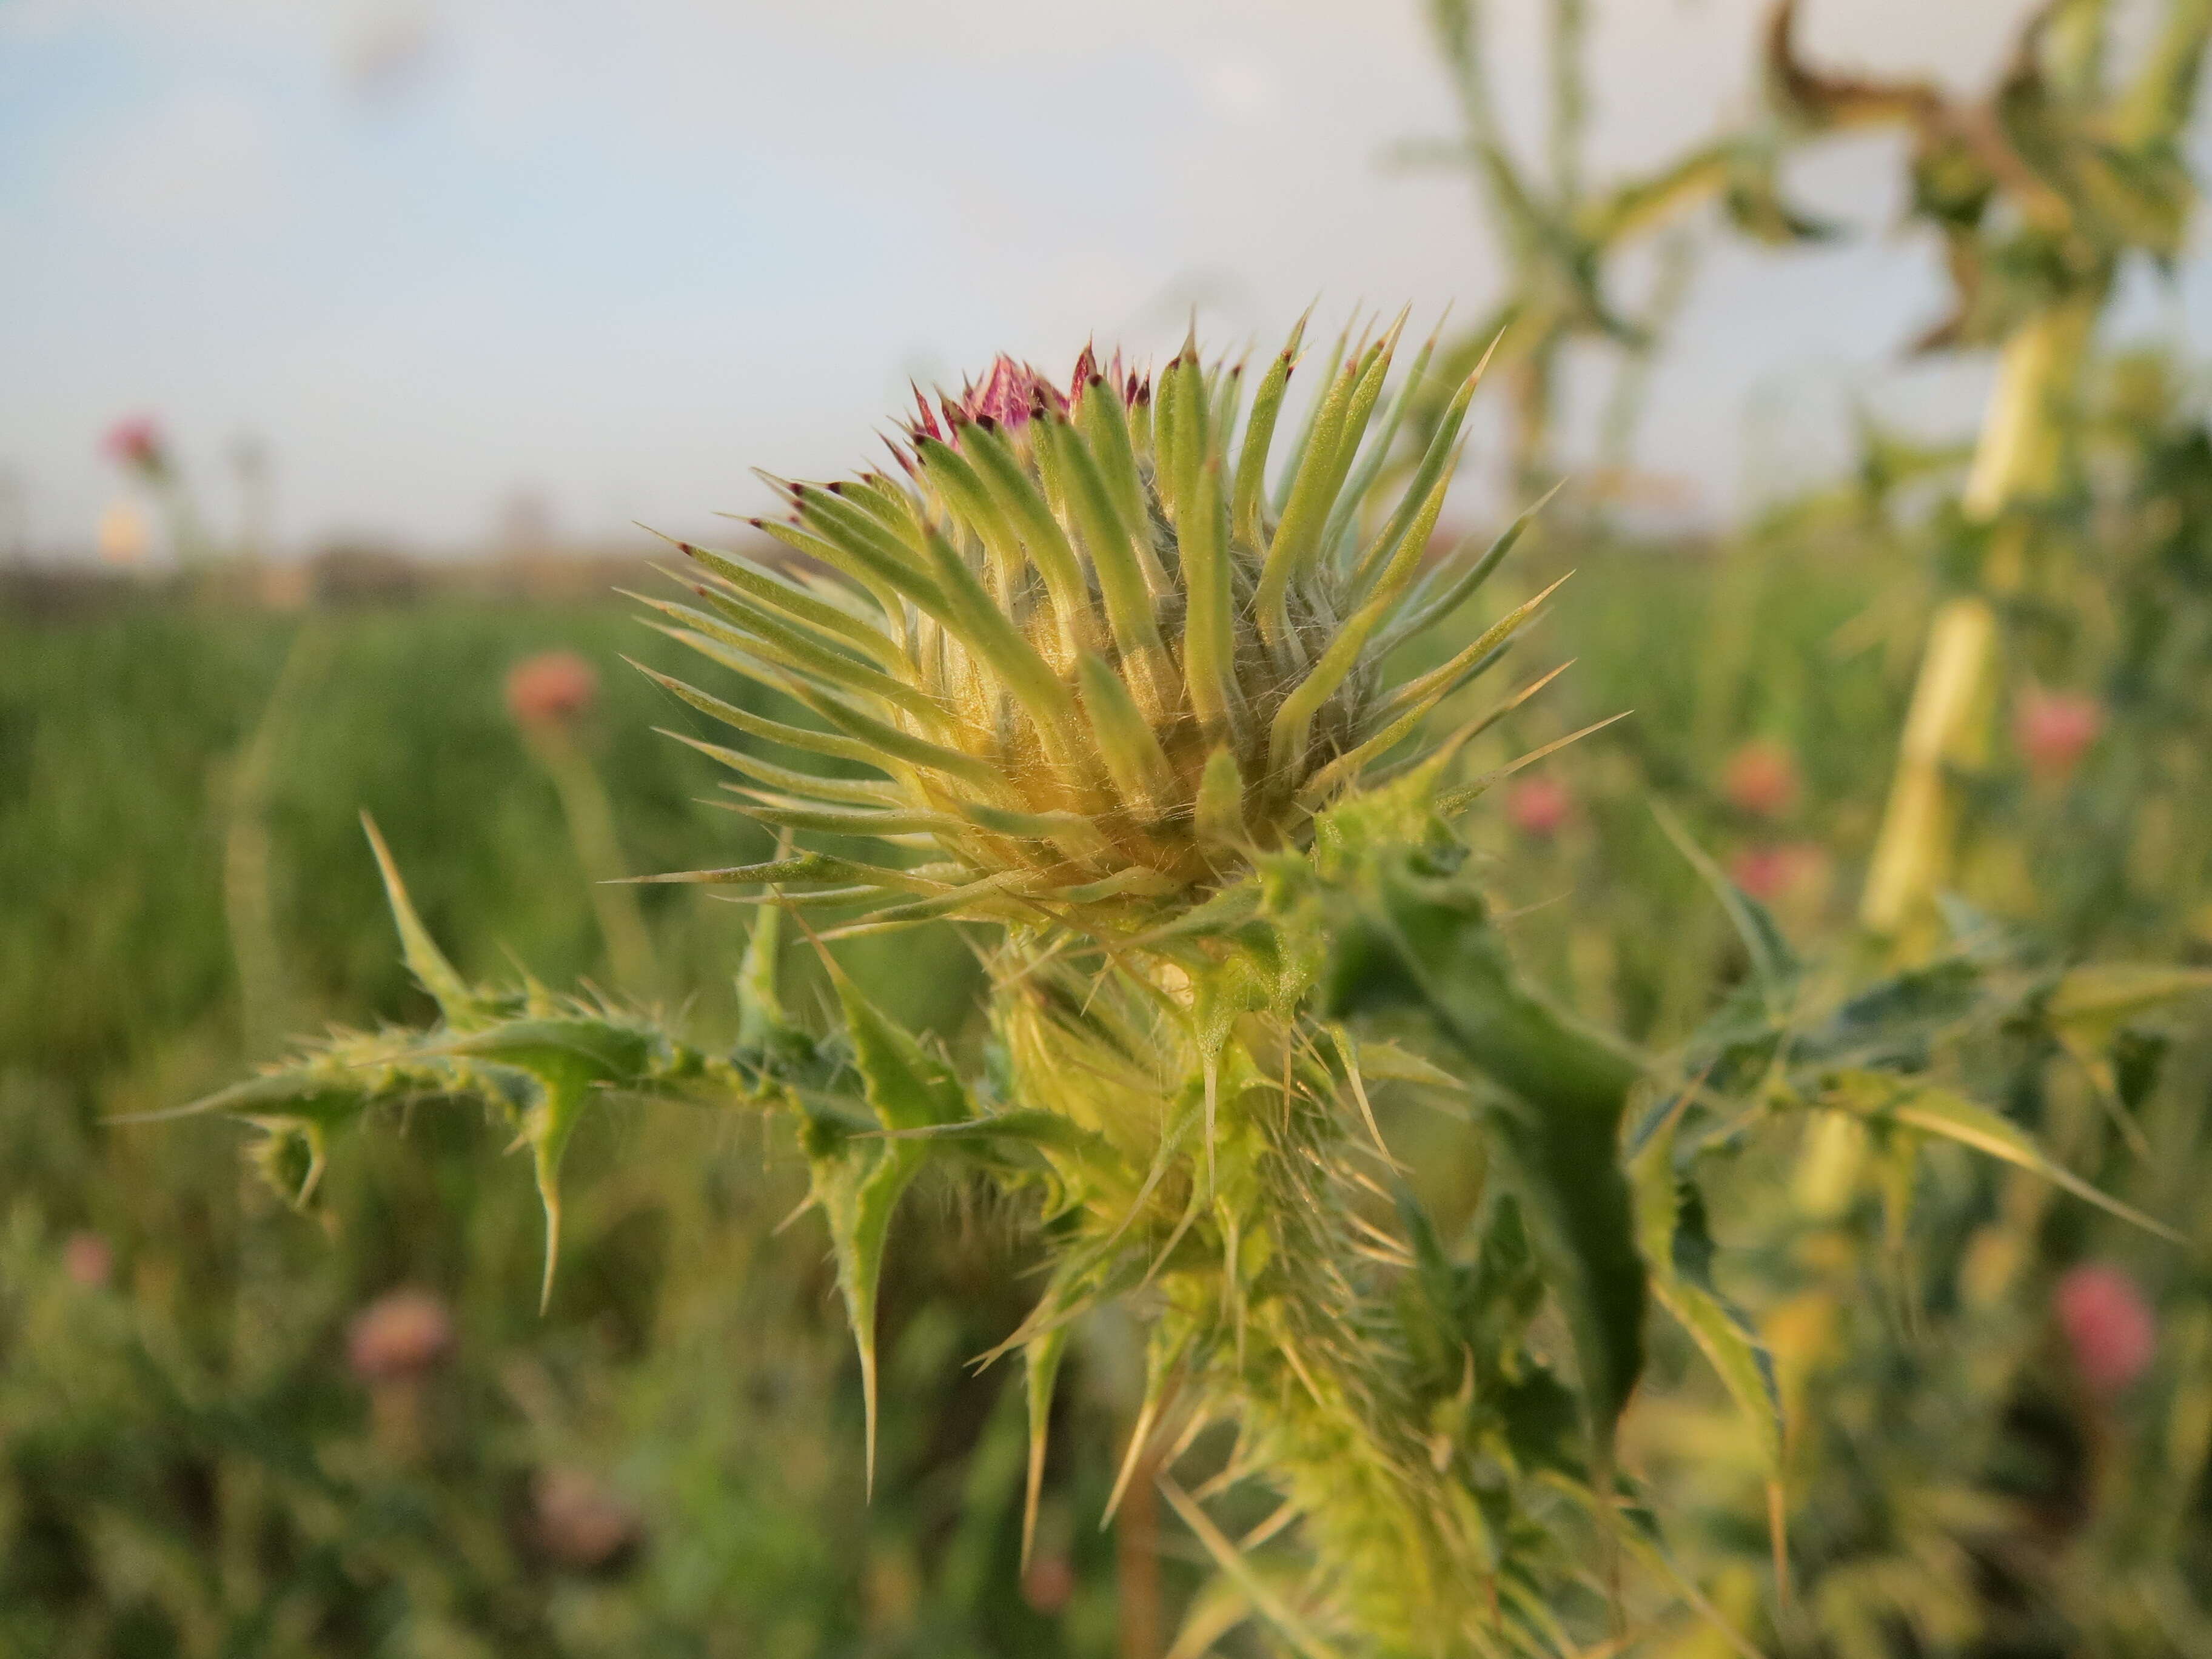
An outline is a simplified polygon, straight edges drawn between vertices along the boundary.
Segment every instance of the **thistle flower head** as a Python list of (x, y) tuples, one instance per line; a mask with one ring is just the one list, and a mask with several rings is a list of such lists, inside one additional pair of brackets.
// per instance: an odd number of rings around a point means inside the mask
[(756, 738), (878, 774), (829, 777), (713, 744), (698, 744), (743, 775), (744, 811), (781, 830), (875, 836), (929, 855), (907, 868), (811, 855), (672, 878), (815, 884), (842, 901), (896, 899), (878, 924), (945, 915), (1112, 925), (1193, 897), (1244, 869), (1253, 851), (1296, 842), (1316, 811), (1411, 738), (1436, 706), (1495, 655), (1534, 601), (1425, 675), (1392, 685), (1381, 665), (1405, 638), (1460, 605), (1518, 534), (1431, 569), (1425, 560), (1455, 465), (1474, 378), (1457, 388), (1433, 434), (1388, 499), (1376, 489), (1431, 352), (1385, 397), (1399, 330), (1340, 346), (1298, 438), (1275, 442), (1304, 325), (1247, 386), (1245, 367), (1207, 360), (1189, 343), (1154, 377), (1084, 353), (1065, 384), (1004, 356), (958, 396), (923, 400), (891, 447), (900, 468), (823, 485), (778, 481), (789, 516), (755, 523), (809, 561), (789, 572), (690, 547), (701, 606), (659, 603), (678, 637), (806, 710), (805, 725), (770, 719), (674, 680), (662, 682), (695, 708)]

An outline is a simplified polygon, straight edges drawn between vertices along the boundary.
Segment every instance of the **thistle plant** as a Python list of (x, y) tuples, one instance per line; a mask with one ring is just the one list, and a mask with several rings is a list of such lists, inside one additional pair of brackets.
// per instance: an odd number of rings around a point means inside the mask
[[(809, 769), (686, 735), (735, 773), (741, 809), (782, 836), (873, 836), (881, 862), (811, 851), (660, 878), (739, 888), (761, 902), (739, 979), (742, 1020), (733, 1048), (708, 1052), (639, 1009), (467, 982), (420, 926), (391, 857), (376, 843), (407, 958), (442, 1013), (433, 1030), (344, 1034), (204, 1103), (258, 1125), (263, 1165), (295, 1200), (309, 1200), (336, 1139), (382, 1103), (428, 1097), (480, 1102), (515, 1126), (546, 1201), (548, 1294), (557, 1258), (560, 1172), (581, 1114), (609, 1097), (690, 1097), (791, 1117), (858, 1345), (872, 1465), (878, 1283), (900, 1199), (933, 1169), (997, 1188), (1032, 1227), (1049, 1271), (1032, 1313), (988, 1356), (1020, 1355), (1030, 1410), (1029, 1517), (1037, 1513), (1051, 1403), (1073, 1328), (1109, 1300), (1143, 1321), (1146, 1384), (1112, 1504), (1146, 1471), (1221, 1575), (1193, 1611), (1182, 1651), (1254, 1618), (1301, 1654), (1482, 1655), (1553, 1652), (1627, 1628), (1677, 1589), (1661, 1532), (1612, 1453), (1615, 1427), (1641, 1376), (1648, 1301), (1678, 1318), (1770, 1449), (1780, 1446), (1771, 1370), (1751, 1326), (1715, 1288), (1697, 1164), (1708, 1081), (1658, 1088), (1627, 1158), (1621, 1127), (1647, 1065), (1546, 1004), (1517, 980), (1454, 823), (1514, 762), (1470, 780), (1452, 770), (1467, 742), (1549, 676), (1439, 737), (1423, 726), (1533, 617), (1542, 596), (1512, 609), (1424, 674), (1394, 681), (1391, 653), (1473, 594), (1520, 532), (1428, 562), (1477, 377), (1468, 376), (1400, 489), (1376, 491), (1434, 343), (1391, 388), (1396, 326), (1340, 344), (1297, 438), (1274, 454), (1301, 335), (1266, 364), (1243, 413), (1243, 373), (1185, 346), (1155, 379), (1086, 353), (1066, 387), (1012, 362), (915, 416), (892, 443), (900, 473), (783, 485), (791, 516), (760, 526), (809, 560), (791, 567), (692, 547), (697, 605), (654, 602), (677, 638), (797, 708), (793, 720), (659, 675), (676, 699), (749, 739), (816, 758)], [(887, 1019), (836, 966), (833, 935), (949, 919), (970, 927), (992, 969), (983, 1062), (966, 1066)], [(1885, 1079), (1890, 1048), (1838, 1048), (1790, 1072), (1780, 1000), (1727, 1011), (1728, 1078), (1765, 1103), (1881, 1117), (1912, 1104)], [(1485, 1170), (1465, 1237), (1446, 1236), (1387, 1140), (1392, 1096), (1419, 1095), (1464, 1118)], [(838, 1018), (813, 1026), (787, 1008), (777, 969), (794, 918), (823, 950)], [(1990, 1141), (1982, 1119), (1922, 1109), (1915, 1132)]]

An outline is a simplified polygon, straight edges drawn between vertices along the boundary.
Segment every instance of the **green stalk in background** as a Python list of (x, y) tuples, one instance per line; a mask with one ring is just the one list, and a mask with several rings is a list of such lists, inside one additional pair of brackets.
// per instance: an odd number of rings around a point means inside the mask
[(240, 1025), (247, 1054), (267, 1054), (280, 1042), (298, 1011), (292, 998), (276, 913), (273, 852), (268, 819), (279, 761), (297, 729), (300, 703), (328, 668), (331, 642), (325, 627), (312, 617), (295, 631), (263, 712), (248, 741), (234, 758), (227, 781), (222, 875), (224, 911), (240, 984)]
[(577, 732), (597, 701), (597, 672), (572, 652), (543, 653), (515, 665), (506, 683), (508, 707), (532, 755), (555, 786), (580, 866), (584, 872), (617, 988), (632, 994), (647, 994), (660, 988), (652, 943), (633, 892), (624, 883), (629, 880), (606, 792)]
[[(1549, 0), (1547, 15), (1550, 98), (1543, 166), (1534, 167), (1516, 154), (1500, 122), (1487, 59), (1482, 0), (1429, 0), (1431, 32), (1457, 103), (1462, 131), (1456, 138), (1405, 143), (1395, 155), (1400, 165), (1464, 173), (1474, 187), (1508, 269), (1506, 297), (1477, 325), (1444, 343), (1437, 362), (1446, 376), (1464, 373), (1495, 343), (1511, 398), (1508, 462), (1516, 490), (1533, 495), (1558, 476), (1554, 447), (1563, 368), (1571, 345), (1599, 343), (1626, 354), (1604, 422), (1607, 449), (1624, 450), (1657, 339), (1686, 295), (1691, 260), (1680, 232), (1696, 211), (1717, 200), (1735, 226), (1768, 243), (1823, 235), (1824, 228), (1784, 205), (1778, 189), (1780, 134), (1766, 122), (1711, 139), (1641, 176), (1594, 188), (1586, 175), (1588, 0)], [(1676, 235), (1664, 245), (1656, 288), (1641, 320), (1620, 308), (1610, 266), (1639, 241), (1672, 227)], [(1426, 433), (1440, 406), (1432, 395), (1413, 409), (1416, 432)]]
[(2209, 0), (2167, 0), (2148, 52), (2130, 76), (2112, 73), (2106, 0), (2060, 0), (2031, 14), (1995, 92), (1978, 102), (1957, 101), (1928, 82), (1887, 82), (1822, 75), (1805, 66), (1793, 49), (1794, 3), (1778, 6), (1770, 38), (1770, 81), (1784, 113), (1812, 134), (1895, 124), (1911, 134), (1914, 212), (1941, 232), (1955, 291), (1954, 313), (1920, 339), (1919, 349), (2000, 347), (2000, 369), (1960, 513), (1978, 547), (1969, 577), (1935, 615), (1860, 912), (1864, 925), (1908, 956), (1926, 951), (1933, 938), (1933, 899), (1950, 878), (1958, 850), (1957, 804), (1949, 770), (1979, 763), (2007, 608), (2031, 593), (2068, 604), (2076, 554), (2039, 523), (2070, 483), (2081, 370), (2093, 332), (2124, 259), (2136, 252), (2167, 262), (2179, 252), (2195, 192), (2180, 151), (2212, 21)]

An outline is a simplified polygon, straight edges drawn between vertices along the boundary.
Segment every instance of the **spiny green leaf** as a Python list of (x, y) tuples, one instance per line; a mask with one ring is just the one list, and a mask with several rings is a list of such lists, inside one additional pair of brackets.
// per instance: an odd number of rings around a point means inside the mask
[(1333, 1016), (1407, 1003), (1426, 1012), (1468, 1060), (1519, 1103), (1491, 1115), (1492, 1143), (1503, 1174), (1535, 1230), (1574, 1342), (1595, 1456), (1609, 1471), (1613, 1426), (1640, 1373), (1646, 1278), (1617, 1147), (1621, 1114), (1641, 1068), (1522, 990), (1478, 894), (1460, 880), (1421, 868), (1416, 854), (1386, 853), (1375, 860), (1357, 900), (1343, 899), (1327, 923), (1331, 950), (1322, 983), (1323, 1007)]
[(781, 993), (781, 964), (784, 916), (779, 906), (763, 906), (755, 917), (736, 979), (738, 1006), (738, 1043), (741, 1048), (758, 1052), (788, 1025)]
[(1827, 1077), (1820, 1103), (1881, 1122), (1890, 1122), (1960, 1144), (2034, 1173), (2094, 1205), (2172, 1242), (2186, 1243), (2185, 1235), (2112, 1197), (2049, 1157), (2018, 1127), (1988, 1108), (1948, 1090), (1879, 1073), (1843, 1070)]
[(1026, 1572), (1032, 1557), (1048, 1445), (1051, 1405), (1070, 1328), (1064, 1324), (1052, 1327), (1024, 1345), (1025, 1391), (1028, 1417), (1028, 1442), (1021, 1544), (1019, 1563)]
[(390, 908), (400, 937), (404, 960), (419, 983), (434, 998), (447, 1024), (460, 1030), (490, 1018), (492, 1011), (447, 960), (416, 914), (398, 870), (371, 815), (364, 809), (360, 817), (377, 862)]
[(1664, 833), (1716, 896), (1746, 949), (1754, 981), (1771, 1012), (1780, 1014), (1802, 975), (1802, 964), (1765, 906), (1743, 890), (1696, 842), (1667, 805), (1655, 799), (1650, 809)]
[(870, 1003), (846, 975), (836, 975), (838, 998), (854, 1051), (854, 1062), (863, 1079), (866, 1101), (887, 1130), (915, 1130), (958, 1122), (972, 1117), (966, 1090), (949, 1066)]
[(2092, 1041), (2105, 1041), (2125, 1021), (2173, 1002), (2212, 990), (2212, 969), (2141, 963), (2105, 963), (2071, 969), (2053, 988), (2044, 1006), (2051, 1022)]
[(530, 1076), (537, 1093), (523, 1119), (523, 1138), (532, 1149), (534, 1172), (545, 1220), (545, 1250), (540, 1308), (548, 1307), (558, 1261), (562, 1214), (559, 1176), (566, 1149), (586, 1105), (607, 1089), (641, 1088), (654, 1079), (654, 1040), (643, 1030), (608, 1021), (573, 1018), (508, 1021), (442, 1045), (442, 1051), (513, 1067)]
[[(884, 1249), (898, 1200), (927, 1160), (924, 1144), (898, 1139), (875, 1140), (842, 1136), (809, 1149), (815, 1194), (829, 1220), (841, 1288), (860, 1352), (864, 1393), (867, 1480), (872, 1489), (877, 1421), (876, 1310)], [(886, 1129), (914, 1129), (957, 1121), (969, 1115), (966, 1092), (950, 1069), (874, 1007), (842, 972), (834, 972), (836, 985), (869, 1105)]]
[(1218, 1568), (1231, 1579), (1302, 1659), (1337, 1659), (1336, 1653), (1255, 1568), (1237, 1547), (1176, 1482), (1163, 1478), (1160, 1489), (1179, 1516), (1195, 1535)]
[[(876, 1313), (882, 1261), (890, 1221), (899, 1199), (922, 1167), (926, 1156), (918, 1149), (842, 1138), (809, 1149), (811, 1193), (829, 1225), (840, 1288), (859, 1352), (864, 1398), (866, 1480), (872, 1493), (877, 1436), (877, 1372)], [(810, 1133), (820, 1126), (810, 1121)]]
[(1752, 1431), (1768, 1480), (1779, 1480), (1784, 1436), (1781, 1401), (1771, 1355), (1748, 1318), (1717, 1289), (1710, 1269), (1714, 1246), (1708, 1230), (1702, 1197), (1676, 1170), (1675, 1130), (1686, 1097), (1667, 1112), (1630, 1161), (1639, 1233), (1655, 1297), (1703, 1352)]

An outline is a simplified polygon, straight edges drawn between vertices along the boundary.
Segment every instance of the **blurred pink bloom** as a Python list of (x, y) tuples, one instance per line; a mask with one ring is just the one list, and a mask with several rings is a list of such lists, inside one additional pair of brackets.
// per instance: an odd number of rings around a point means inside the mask
[(2107, 1396), (2121, 1393), (2142, 1374), (2154, 1358), (2157, 1330), (2154, 1313), (2132, 1279), (2117, 1267), (2090, 1262), (2070, 1269), (2056, 1285), (2052, 1299), (2054, 1312), (2081, 1376), (2094, 1392)]
[(588, 714), (595, 702), (599, 679), (595, 669), (584, 658), (567, 650), (551, 650), (525, 659), (512, 666), (506, 682), (506, 698), (511, 715), (520, 724), (526, 726), (563, 724)]
[(577, 1469), (558, 1468), (541, 1472), (532, 1483), (538, 1539), (549, 1555), (562, 1566), (585, 1572), (606, 1565), (642, 1537), (643, 1522), (635, 1510), (592, 1476)]
[(149, 474), (158, 474), (167, 469), (167, 449), (161, 428), (154, 416), (141, 415), (123, 418), (111, 427), (102, 441), (102, 450), (112, 459), (125, 466)]
[(1555, 836), (1565, 825), (1572, 810), (1572, 799), (1565, 786), (1546, 775), (1522, 780), (1510, 789), (1505, 802), (1505, 815), (1511, 826), (1522, 834), (1541, 841)]
[(417, 1375), (434, 1364), (451, 1350), (455, 1332), (445, 1304), (431, 1291), (404, 1287), (379, 1297), (356, 1316), (349, 1330), (348, 1357), (352, 1370), (365, 1381), (375, 1382)]
[(2106, 720), (2102, 703), (2079, 694), (2030, 690), (2021, 696), (2014, 717), (2014, 740), (2037, 780), (2048, 783), (2063, 782), (2071, 774), (2085, 752), (2100, 734)]
[(1762, 739), (1746, 743), (1730, 757), (1724, 773), (1723, 789), (1728, 799), (1737, 809), (1757, 817), (1782, 817), (1796, 804), (1802, 788), (1794, 752), (1780, 743)]
[(1730, 879), (1746, 894), (1763, 903), (1771, 902), (1825, 873), (1828, 860), (1827, 850), (1817, 842), (1793, 842), (1749, 847), (1739, 849), (1729, 860), (1728, 869)]
[(1024, 1575), (1021, 1588), (1024, 1601), (1036, 1611), (1048, 1617), (1062, 1611), (1072, 1599), (1077, 1585), (1076, 1573), (1066, 1558), (1056, 1554), (1035, 1559)]
[(96, 1289), (108, 1283), (114, 1267), (113, 1251), (104, 1237), (95, 1232), (82, 1231), (72, 1234), (64, 1243), (62, 1256), (64, 1270), (70, 1280), (83, 1289)]

